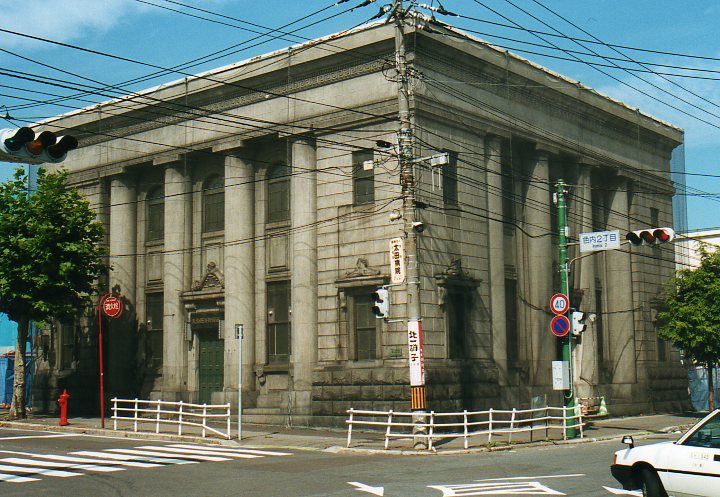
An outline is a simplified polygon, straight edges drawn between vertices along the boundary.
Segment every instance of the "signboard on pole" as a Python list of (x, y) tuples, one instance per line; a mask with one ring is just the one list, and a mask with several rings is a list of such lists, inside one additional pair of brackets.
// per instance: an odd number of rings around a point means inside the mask
[(550, 307), (552, 312), (557, 315), (565, 314), (569, 307), (569, 300), (567, 296), (560, 293), (553, 295), (550, 301)]
[(394, 284), (404, 283), (405, 277), (404, 244), (403, 239), (399, 237), (390, 240), (390, 266), (391, 282)]
[(102, 302), (102, 310), (105, 315), (111, 318), (115, 318), (120, 316), (123, 312), (124, 306), (121, 299), (113, 295), (108, 295)]
[(557, 315), (552, 319), (551, 323), (550, 328), (553, 334), (558, 337), (563, 337), (567, 335), (571, 327), (569, 319), (563, 315)]
[(553, 390), (564, 390), (569, 389), (570, 385), (569, 378), (569, 363), (566, 361), (552, 361), (552, 376)]
[(579, 233), (580, 249), (581, 253), (585, 252), (609, 250), (620, 249), (620, 235), (619, 230), (609, 230), (611, 231), (606, 231), (586, 233)]
[(422, 326), (421, 321), (408, 321), (408, 328), (409, 361), (410, 377), (410, 386), (425, 386), (424, 356), (422, 333)]

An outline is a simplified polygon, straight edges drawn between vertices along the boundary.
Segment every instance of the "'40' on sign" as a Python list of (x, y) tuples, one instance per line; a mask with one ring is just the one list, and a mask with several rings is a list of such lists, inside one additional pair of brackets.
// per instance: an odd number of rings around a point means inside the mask
[(118, 317), (122, 313), (123, 309), (123, 303), (119, 298), (112, 295), (108, 295), (102, 302), (102, 309), (104, 314), (109, 317), (113, 318)]

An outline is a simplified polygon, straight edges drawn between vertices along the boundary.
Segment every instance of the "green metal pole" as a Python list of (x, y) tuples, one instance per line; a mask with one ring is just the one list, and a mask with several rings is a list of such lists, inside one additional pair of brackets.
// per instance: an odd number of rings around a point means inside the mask
[[(558, 211), (559, 247), (560, 292), (569, 298), (569, 267), (567, 241), (568, 234), (567, 217), (567, 206), (565, 197), (566, 191), (566, 185), (563, 179), (559, 179), (556, 186), (557, 205)], [(564, 391), (564, 404), (566, 408), (575, 408), (575, 402), (573, 388), (572, 345), (572, 333), (570, 329), (566, 336), (560, 338), (562, 347), (561, 360), (568, 364), (569, 378), (569, 388)], [(577, 432), (576, 428), (566, 428), (565, 431), (567, 438), (573, 438), (577, 436)], [(568, 417), (566, 410), (566, 424), (575, 424), (575, 417)], [(574, 416), (574, 411), (569, 412)]]

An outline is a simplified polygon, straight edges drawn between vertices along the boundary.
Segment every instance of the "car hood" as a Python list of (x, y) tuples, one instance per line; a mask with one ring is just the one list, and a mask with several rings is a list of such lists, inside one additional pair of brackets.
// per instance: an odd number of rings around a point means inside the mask
[(638, 461), (645, 461), (652, 462), (656, 460), (666, 449), (673, 446), (675, 442), (669, 441), (630, 448), (623, 449), (615, 452), (616, 458), (616, 464), (631, 465)]

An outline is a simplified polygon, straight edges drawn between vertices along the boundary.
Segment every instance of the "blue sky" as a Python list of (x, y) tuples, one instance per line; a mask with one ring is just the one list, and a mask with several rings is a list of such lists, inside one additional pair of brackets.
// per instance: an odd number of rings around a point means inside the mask
[[(685, 130), (687, 183), (693, 195), (688, 195), (689, 229), (720, 227), (720, 177), (716, 165), (720, 150), (720, 42), (716, 25), (720, 12), (720, 4), (713, 1), (672, 2), (664, 0), (573, 0), (441, 0), (446, 9), (466, 17), (437, 16), (440, 20), (474, 31), (479, 36), (516, 53)], [(157, 66), (169, 67), (235, 46), (233, 53), (186, 70), (193, 73), (227, 64), (311, 38), (326, 35), (366, 21), (391, 0), (378, 1), (347, 13), (362, 0), (351, 0), (336, 6), (332, 0), (266, 0), (260, 1), (232, 0), (102, 0), (0, 0), (0, 28), (111, 54)], [(0, 72), (21, 71), (24, 78), (53, 77), (65, 86), (109, 84), (117, 85), (153, 72), (147, 65), (121, 61), (11, 34), (0, 33)], [(15, 120), (1, 123), (0, 127), (14, 127), (107, 99), (98, 96), (66, 101), (61, 105), (38, 105), (24, 108), (18, 107), (31, 102), (21, 98), (47, 100), (39, 91), (63, 95), (74, 93), (67, 88), (38, 85), (27, 79), (0, 75), (0, 106), (4, 105)], [(250, 42), (269, 27), (276, 28), (322, 10), (284, 30), (299, 29), (298, 36), (272, 40), (265, 36)], [(579, 45), (567, 39), (540, 33), (539, 38), (526, 30), (549, 33), (587, 40), (593, 36), (604, 43), (644, 50), (618, 49), (620, 54), (599, 43)], [(184, 77), (176, 72), (126, 86), (128, 92)], [(631, 73), (610, 67), (593, 67), (585, 63), (567, 60), (575, 57), (608, 65), (616, 64), (657, 73)], [(0, 180), (10, 176), (13, 166), (0, 165)], [(168, 8), (215, 20), (199, 19), (168, 10)], [(691, 75), (695, 78), (660, 75), (656, 72)], [(590, 50), (617, 61), (588, 56)], [(181, 3), (197, 7), (208, 12), (189, 9)], [(437, 6), (437, 0), (424, 0)]]

